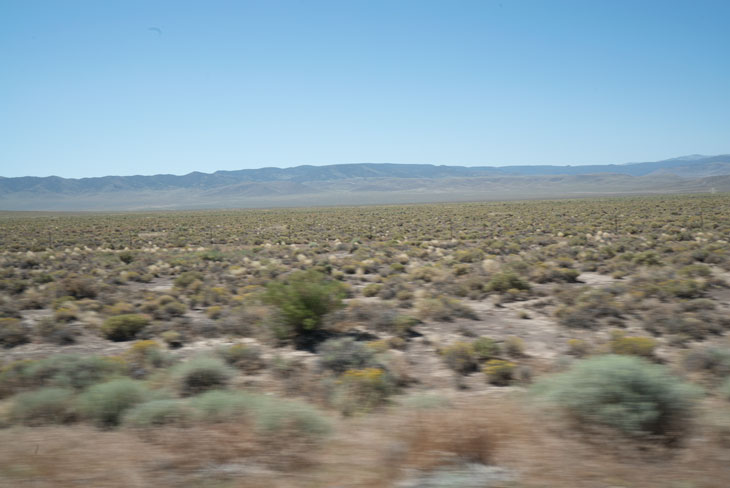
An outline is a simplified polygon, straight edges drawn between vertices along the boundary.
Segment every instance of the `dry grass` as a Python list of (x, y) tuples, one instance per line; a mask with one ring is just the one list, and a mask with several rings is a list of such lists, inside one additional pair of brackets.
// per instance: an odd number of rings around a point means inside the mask
[[(410, 470), (428, 471), (436, 466), (467, 461), (498, 465), (515, 471), (519, 481), (508, 486), (524, 488), (560, 487), (601, 488), (616, 486), (628, 488), (725, 488), (730, 485), (730, 448), (713, 435), (714, 426), (702, 420), (692, 437), (681, 448), (641, 445), (607, 435), (589, 442), (566, 424), (524, 407), (525, 398), (465, 395), (453, 401), (452, 407), (427, 410), (397, 409), (378, 414), (342, 419), (334, 436), (323, 446), (294, 442), (285, 434), (263, 440), (243, 424), (198, 425), (186, 429), (166, 428), (105, 432), (86, 426), (8, 429), (0, 431), (0, 488), (9, 487), (189, 487), (250, 488), (254, 487), (291, 488), (338, 487), (383, 488), (392, 486)], [(719, 405), (707, 405), (707, 416), (715, 413)]]
[[(288, 480), (293, 469), (302, 469), (309, 465), (316, 446), (282, 432), (264, 439), (254, 434), (250, 428), (240, 424), (217, 424), (187, 428), (160, 428), (143, 431), (100, 431), (87, 426), (11, 429), (0, 432), (0, 488), (30, 486), (35, 488), (88, 486), (109, 488), (161, 486), (215, 486), (218, 481), (229, 481), (244, 477), (247, 484), (224, 484), (219, 486), (290, 486), (279, 483)], [(250, 484), (257, 479), (263, 484)], [(271, 477), (277, 475), (278, 481)]]
[(86, 426), (68, 427), (28, 428), (9, 429), (0, 432), (0, 488), (13, 488), (26, 486), (36, 488), (92, 486), (102, 488), (149, 487), (153, 481), (152, 472), (170, 459), (169, 455), (131, 434), (122, 432), (102, 432)]
[(420, 469), (430, 469), (440, 465), (461, 462), (481, 463), (487, 465), (493, 463), (500, 437), (504, 432), (505, 425), (499, 423), (494, 414), (499, 412), (490, 412), (486, 409), (471, 405), (453, 410), (440, 409), (418, 412), (409, 419), (406, 419), (399, 435), (403, 444), (403, 466)]

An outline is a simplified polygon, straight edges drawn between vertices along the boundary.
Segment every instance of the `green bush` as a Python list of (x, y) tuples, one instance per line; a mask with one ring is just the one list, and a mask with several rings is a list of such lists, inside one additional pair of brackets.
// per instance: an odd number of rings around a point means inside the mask
[(193, 395), (210, 390), (226, 388), (229, 381), (235, 374), (234, 370), (228, 366), (220, 358), (205, 356), (201, 356), (191, 359), (175, 367), (172, 373), (174, 378), (176, 378), (181, 394), (186, 395)]
[(75, 392), (71, 389), (50, 387), (20, 394), (14, 397), (10, 417), (13, 422), (32, 426), (48, 424), (57, 424), (66, 423), (74, 419), (74, 415), (72, 399)]
[(275, 329), (275, 333), (279, 339), (292, 339), (298, 346), (307, 345), (322, 327), (323, 317), (327, 314), (342, 307), (342, 298), (346, 295), (343, 285), (336, 281), (326, 280), (324, 276), (319, 273), (311, 271), (299, 271), (291, 274), (283, 280), (269, 282), (264, 297), (264, 301), (276, 307), (279, 313), (281, 321)]
[(503, 272), (501, 273), (495, 274), (485, 286), (485, 291), (490, 292), (498, 292), (503, 293), (512, 290), (530, 290), (530, 285), (516, 274), (512, 272)]
[(455, 260), (461, 263), (475, 263), (480, 261), (484, 259), (484, 253), (481, 249), (475, 248), (460, 250), (454, 253)]
[(372, 283), (365, 286), (362, 291), (363, 296), (368, 297), (373, 297), (378, 295), (383, 287), (383, 285), (381, 284), (376, 283)]
[(134, 260), (135, 256), (131, 251), (122, 251), (118, 256), (121, 261), (125, 264), (129, 264)]
[(317, 351), (320, 365), (325, 369), (333, 371), (340, 374), (350, 369), (360, 369), (374, 365), (374, 350), (348, 336), (344, 338), (331, 339), (324, 342), (318, 347)]
[(185, 425), (191, 420), (193, 415), (191, 409), (182, 401), (178, 399), (161, 399), (138, 404), (130, 409), (124, 414), (122, 422), (125, 425), (140, 428), (146, 428), (154, 426), (171, 425)]
[(112, 427), (119, 424), (122, 416), (125, 412), (136, 405), (144, 402), (149, 397), (149, 393), (140, 381), (125, 378), (98, 384), (91, 387), (78, 397), (78, 407), (81, 414), (101, 427)]
[(698, 387), (684, 383), (670, 374), (664, 367), (650, 363), (640, 358), (628, 356), (609, 355), (578, 361), (569, 371), (541, 381), (532, 390), (548, 402), (560, 407), (577, 421), (585, 425), (598, 424), (614, 428), (628, 435), (639, 437), (647, 435), (664, 436), (668, 439), (674, 439), (686, 431), (695, 402), (700, 394)]
[(186, 288), (195, 281), (202, 281), (203, 277), (201, 273), (192, 271), (188, 271), (190, 272), (185, 272), (178, 276), (174, 281), (174, 286), (182, 289)]
[(102, 325), (101, 330), (105, 337), (113, 341), (126, 341), (134, 339), (139, 332), (149, 325), (149, 320), (147, 316), (139, 314), (124, 314), (108, 318)]
[(471, 343), (472, 350), (477, 359), (482, 360), (487, 360), (499, 355), (500, 353), (500, 346), (496, 341), (488, 337), (481, 337)]

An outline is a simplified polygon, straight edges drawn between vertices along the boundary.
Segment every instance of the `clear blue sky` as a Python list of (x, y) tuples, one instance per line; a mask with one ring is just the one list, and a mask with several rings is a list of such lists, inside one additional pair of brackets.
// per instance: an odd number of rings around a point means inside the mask
[(555, 0), (317, 1), (0, 0), (0, 176), (86, 176), (170, 173), (310, 164), (385, 162), (475, 165), (600, 163), (656, 160), (693, 153), (730, 153), (730, 1)]

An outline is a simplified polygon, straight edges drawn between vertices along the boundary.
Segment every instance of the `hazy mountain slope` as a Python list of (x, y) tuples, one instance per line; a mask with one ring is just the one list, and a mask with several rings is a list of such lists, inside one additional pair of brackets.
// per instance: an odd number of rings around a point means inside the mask
[(292, 168), (266, 168), (234, 171), (194, 172), (186, 175), (120, 176), (74, 179), (47, 177), (0, 178), (0, 210), (127, 210), (177, 208), (246, 207), (387, 203), (543, 198), (619, 194), (730, 191), (730, 162), (730, 156), (701, 156), (693, 155), (664, 161), (618, 165), (477, 167), (397, 164), (343, 164), (324, 166), (305, 165)]
[(222, 188), (246, 182), (267, 182), (286, 181), (302, 183), (321, 181), (382, 178), (406, 179), (476, 177), (507, 175), (537, 176), (546, 175), (582, 175), (602, 173), (612, 173), (636, 176), (644, 176), (650, 174), (671, 174), (692, 178), (730, 174), (730, 155), (710, 156), (695, 156), (671, 159), (666, 161), (612, 165), (564, 166), (537, 166), (477, 167), (449, 166), (424, 164), (343, 164), (324, 166), (313, 166), (307, 165), (284, 169), (276, 168), (267, 168), (231, 171), (217, 171), (213, 173), (194, 172), (185, 175), (119, 176), (109, 176), (94, 178), (68, 179), (55, 176), (41, 177), (0, 178), (0, 196), (25, 192), (76, 195), (98, 192), (112, 192), (185, 189), (209, 190)]
[(338, 179), (307, 182), (286, 181), (237, 183), (213, 189), (199, 188), (180, 188), (149, 190), (127, 190), (88, 192), (78, 194), (56, 193), (17, 192), (9, 194), (0, 193), (0, 210), (132, 210), (213, 208), (344, 205), (523, 199), (600, 196), (721, 191), (730, 191), (730, 176), (719, 176), (704, 178), (683, 178), (672, 175), (655, 175), (640, 177), (617, 174), (524, 176), (518, 175), (504, 175), (480, 177), (438, 178), (389, 178), (383, 177)]
[(704, 164), (699, 168), (691, 164), (673, 167), (671, 168), (663, 168), (655, 171), (649, 174), (670, 174), (683, 177), (690, 178), (727, 175), (730, 174), (730, 162), (709, 162)]

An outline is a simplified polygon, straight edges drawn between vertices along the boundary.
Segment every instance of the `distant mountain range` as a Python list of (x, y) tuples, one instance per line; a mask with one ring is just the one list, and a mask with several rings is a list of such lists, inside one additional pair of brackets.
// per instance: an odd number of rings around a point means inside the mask
[(372, 163), (251, 169), (210, 173), (194, 172), (186, 175), (114, 176), (75, 179), (56, 177), (34, 177), (0, 178), (0, 210), (121, 210), (322, 205), (516, 199), (663, 193), (682, 193), (730, 190), (730, 155), (707, 156), (691, 155), (662, 161), (624, 164), (566, 166), (536, 165), (493, 167), (471, 167), (422, 164), (378, 164)]

